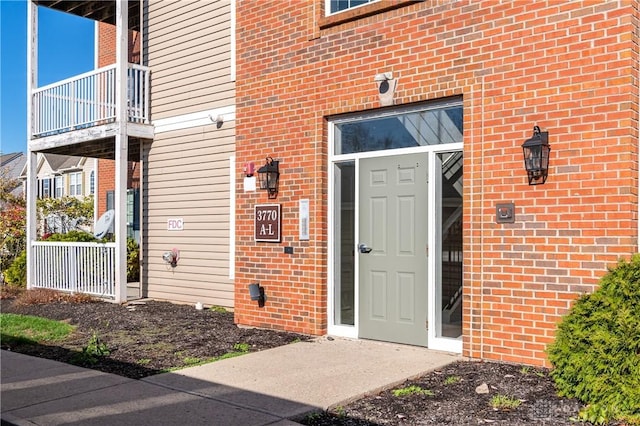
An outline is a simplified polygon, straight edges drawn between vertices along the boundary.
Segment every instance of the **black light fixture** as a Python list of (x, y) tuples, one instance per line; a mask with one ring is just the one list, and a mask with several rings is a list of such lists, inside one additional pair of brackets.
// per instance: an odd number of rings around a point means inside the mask
[(548, 141), (548, 132), (541, 132), (539, 126), (535, 125), (533, 130), (533, 134), (531, 138), (525, 141), (522, 146), (523, 150), (525, 168), (527, 172), (529, 185), (536, 185), (545, 183), (548, 173), (550, 147)]
[(271, 157), (267, 157), (265, 165), (259, 168), (258, 172), (260, 175), (260, 188), (268, 191), (268, 197), (271, 199), (277, 197), (278, 190), (279, 176), (279, 161), (275, 160)]
[(264, 307), (265, 299), (266, 299), (263, 287), (258, 283), (253, 283), (248, 285), (250, 297), (251, 301), (257, 301), (259, 307)]

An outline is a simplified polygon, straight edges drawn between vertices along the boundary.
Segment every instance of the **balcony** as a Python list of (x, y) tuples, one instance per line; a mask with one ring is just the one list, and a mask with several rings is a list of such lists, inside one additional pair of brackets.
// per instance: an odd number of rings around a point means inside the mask
[[(113, 139), (120, 125), (116, 119), (116, 65), (111, 65), (33, 90), (32, 95), (32, 125), (30, 147), (33, 151), (43, 151), (64, 154), (103, 158), (112, 157), (105, 140)], [(150, 71), (148, 67), (135, 64), (127, 64), (127, 134), (132, 142), (139, 139), (153, 139), (154, 134), (149, 112)], [(137, 145), (132, 143), (132, 148)]]

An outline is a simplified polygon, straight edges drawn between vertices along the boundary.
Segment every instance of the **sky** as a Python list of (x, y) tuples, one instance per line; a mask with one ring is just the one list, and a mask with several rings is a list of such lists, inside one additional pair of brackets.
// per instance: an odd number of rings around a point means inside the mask
[[(27, 151), (26, 107), (27, 97), (26, 93), (27, 19), (27, 0), (0, 0), (0, 151), (4, 154)], [(59, 12), (39, 6), (38, 11), (38, 83), (39, 87), (77, 75), (94, 69), (94, 21)]]

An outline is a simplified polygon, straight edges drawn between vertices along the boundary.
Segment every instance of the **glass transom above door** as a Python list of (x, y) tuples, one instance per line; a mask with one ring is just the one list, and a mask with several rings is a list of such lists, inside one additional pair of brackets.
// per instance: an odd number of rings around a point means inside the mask
[(334, 129), (334, 155), (350, 154), (355, 153), (454, 143), (462, 142), (463, 132), (463, 114), (461, 104), (410, 112), (402, 112), (354, 121), (336, 122)]

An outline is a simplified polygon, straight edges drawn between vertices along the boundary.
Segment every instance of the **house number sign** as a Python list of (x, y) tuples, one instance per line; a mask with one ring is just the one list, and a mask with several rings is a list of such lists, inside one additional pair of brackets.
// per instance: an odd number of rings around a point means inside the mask
[(255, 241), (274, 242), (281, 242), (281, 204), (263, 204), (261, 205), (255, 205), (254, 223), (255, 233)]

